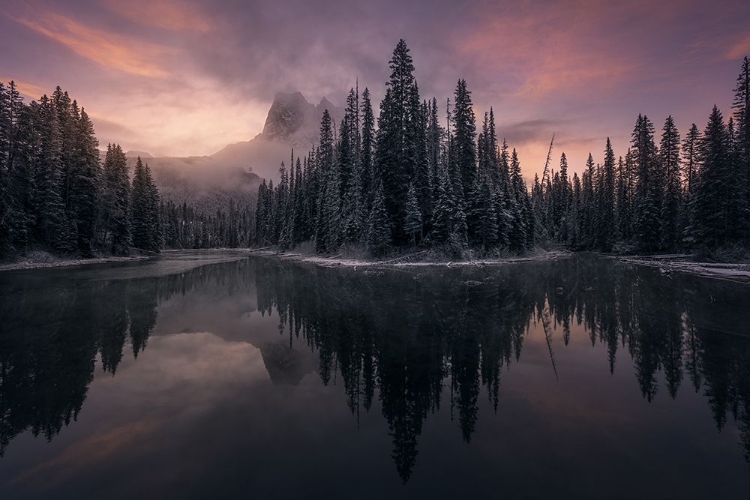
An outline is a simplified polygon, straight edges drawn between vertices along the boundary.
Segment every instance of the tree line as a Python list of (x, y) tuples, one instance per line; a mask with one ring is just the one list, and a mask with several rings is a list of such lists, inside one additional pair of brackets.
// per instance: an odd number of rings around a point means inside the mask
[(375, 256), (403, 247), (441, 247), (456, 255), (468, 248), (483, 254), (505, 250), (519, 253), (538, 245), (563, 244), (576, 249), (645, 253), (704, 250), (750, 246), (750, 64), (745, 57), (737, 82), (732, 116), (726, 121), (715, 106), (702, 133), (694, 123), (683, 140), (671, 116), (666, 118), (657, 147), (653, 122), (645, 115), (638, 116), (626, 156), (617, 158), (608, 137), (602, 164), (596, 164), (590, 153), (583, 174), (569, 177), (566, 153), (562, 153), (558, 172), (545, 167), (541, 180), (537, 175), (529, 193), (522, 177), (517, 152), (498, 139), (493, 108), (484, 114), (479, 132), (470, 93), (464, 79), (458, 82), (452, 103), (448, 99), (445, 126), (441, 125), (437, 102), (421, 100), (407, 43), (400, 40), (390, 62), (391, 73), (376, 125), (368, 90), (350, 89), (344, 118), (337, 128), (326, 111), (320, 126), (320, 142), (305, 158), (292, 158), (288, 168), (282, 163), (278, 185), (262, 183), (258, 192), (254, 244), (292, 248), (310, 240), (320, 253), (332, 253), (346, 245), (364, 245)]
[(624, 157), (616, 158), (610, 140), (606, 141), (603, 164), (595, 164), (590, 153), (581, 177), (576, 174), (569, 178), (566, 154), (561, 155), (559, 169), (535, 178), (532, 195), (540, 239), (566, 244), (578, 249), (594, 249), (604, 251), (640, 252), (709, 251), (730, 247), (750, 248), (750, 63), (745, 56), (734, 91), (733, 114), (727, 122), (715, 105), (702, 132), (695, 123), (682, 138), (671, 116), (667, 117), (658, 137), (653, 122), (645, 115), (639, 115), (634, 126), (630, 147)]
[(148, 166), (139, 157), (130, 183), (126, 156), (119, 145), (109, 144), (102, 164), (93, 125), (87, 113), (58, 86), (50, 97), (44, 95), (37, 101), (24, 103), (14, 82), (6, 86), (0, 83), (0, 258), (8, 258), (35, 250), (45, 250), (58, 254), (91, 257), (95, 252), (126, 256), (134, 248), (156, 253), (163, 246), (159, 220), (159, 194)]
[(447, 100), (445, 127), (441, 123), (437, 100), (423, 100), (420, 96), (410, 51), (402, 39), (395, 48), (390, 64), (391, 74), (376, 123), (369, 90), (350, 89), (344, 117), (337, 128), (326, 110), (321, 121), (319, 144), (305, 157), (292, 157), (288, 168), (282, 163), (279, 184), (264, 183), (259, 187), (256, 214), (255, 245), (276, 245), (285, 250), (310, 241), (320, 253), (331, 253), (346, 245), (365, 246), (373, 255), (382, 255), (396, 248), (413, 247), (440, 247), (455, 255), (470, 247), (485, 252), (505, 248), (518, 252), (534, 247), (535, 221), (531, 198), (521, 174), (518, 154), (505, 143), (499, 144), (492, 108), (486, 115), (478, 133), (471, 95), (464, 80), (458, 81), (453, 102)]

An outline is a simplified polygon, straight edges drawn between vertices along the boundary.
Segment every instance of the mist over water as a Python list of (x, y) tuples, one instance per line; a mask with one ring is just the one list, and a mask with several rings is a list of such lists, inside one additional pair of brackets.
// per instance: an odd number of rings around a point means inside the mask
[(746, 285), (682, 275), (670, 275), (585, 254), (558, 261), (481, 268), (394, 270), (327, 269), (263, 258), (213, 262), (202, 253), (172, 253), (152, 262), (61, 270), (5, 273), (0, 277), (0, 488), (2, 498), (170, 496), (184, 498), (236, 495), (285, 498), (406, 498), (482, 494), (516, 497), (625, 498), (734, 498), (748, 495), (750, 441), (750, 294)]

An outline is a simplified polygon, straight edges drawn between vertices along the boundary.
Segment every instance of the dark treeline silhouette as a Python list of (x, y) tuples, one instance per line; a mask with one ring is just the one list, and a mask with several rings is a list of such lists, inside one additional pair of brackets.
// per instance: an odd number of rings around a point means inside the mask
[(365, 246), (373, 255), (381, 255), (396, 247), (440, 247), (452, 254), (461, 254), (467, 246), (486, 252), (505, 248), (519, 252), (534, 246), (535, 224), (530, 195), (522, 178), (518, 156), (505, 142), (499, 144), (492, 110), (486, 113), (478, 134), (471, 95), (464, 80), (458, 80), (453, 102), (448, 101), (447, 121), (443, 127), (436, 99), (422, 101), (414, 74), (413, 61), (405, 42), (401, 40), (395, 49), (390, 64), (391, 73), (376, 125), (368, 88), (360, 95), (358, 88), (350, 90), (344, 118), (340, 124), (333, 124), (327, 110), (322, 117), (319, 144), (305, 158), (293, 158), (288, 168), (282, 163), (279, 184), (263, 183), (259, 188), (256, 215), (255, 245), (276, 245), (285, 250), (310, 240), (318, 252), (333, 253), (343, 245)]
[(576, 174), (569, 178), (566, 154), (561, 155), (559, 171), (545, 169), (542, 179), (535, 178), (532, 194), (539, 239), (567, 244), (574, 248), (629, 252), (669, 252), (689, 250), (708, 251), (730, 247), (750, 248), (750, 61), (745, 56), (734, 92), (733, 114), (727, 122), (715, 105), (703, 133), (694, 123), (683, 140), (671, 116), (667, 117), (660, 133), (656, 134), (654, 125), (646, 115), (638, 115), (632, 134), (631, 145), (624, 157), (616, 158), (610, 140), (605, 141), (603, 164), (596, 164), (590, 154), (581, 178)]
[(126, 256), (132, 247), (157, 252), (162, 245), (158, 217), (159, 196), (148, 167), (139, 160), (130, 185), (125, 155), (119, 145), (108, 145), (105, 162), (102, 166), (94, 127), (85, 110), (57, 86), (51, 97), (44, 96), (25, 105), (14, 83), (7, 86), (0, 84), (0, 258), (6, 258), (36, 250), (46, 250), (58, 254), (92, 256), (94, 251)]
[(530, 194), (522, 178), (518, 155), (498, 140), (493, 109), (485, 114), (479, 132), (466, 82), (460, 79), (443, 128), (436, 100), (421, 101), (409, 49), (401, 39), (390, 62), (391, 73), (376, 126), (368, 88), (360, 96), (358, 88), (350, 90), (345, 115), (338, 128), (325, 113), (320, 127), (320, 142), (308, 156), (280, 167), (280, 183), (259, 186), (254, 244), (277, 245), (283, 251), (310, 240), (318, 252), (333, 253), (344, 245), (361, 245), (377, 256), (399, 247), (440, 248), (458, 256), (468, 247), (483, 255), (501, 250), (521, 252), (538, 244), (564, 244), (576, 249), (646, 253), (750, 247), (750, 66), (745, 57), (735, 90), (734, 113), (727, 123), (715, 106), (703, 133), (694, 124), (683, 141), (671, 116), (667, 118), (657, 145), (653, 123), (646, 115), (639, 115), (626, 156), (617, 158), (607, 138), (603, 164), (596, 164), (590, 154), (583, 175), (569, 177), (566, 154), (561, 155), (559, 172), (551, 169), (548, 161), (541, 179), (536, 175)]
[(255, 218), (254, 207), (249, 206), (241, 207), (230, 198), (227, 210), (220, 209), (214, 214), (206, 214), (185, 203), (179, 206), (169, 201), (161, 205), (160, 216), (164, 237), (164, 247), (172, 249), (244, 248), (251, 246), (254, 240)]
[(523, 346), (531, 328), (547, 336), (551, 369), (556, 371), (554, 346), (568, 345), (573, 325), (581, 325), (594, 345), (602, 345), (611, 373), (617, 369), (618, 356), (629, 356), (635, 364), (635, 381), (648, 402), (658, 397), (676, 397), (681, 389), (703, 393), (720, 430), (731, 417), (739, 422), (742, 442), (750, 459), (750, 340), (723, 332), (741, 332), (750, 320), (745, 296), (732, 284), (679, 275), (668, 280), (652, 269), (627, 267), (609, 260), (585, 257), (486, 270), (444, 270), (415, 277), (413, 273), (334, 270), (256, 259), (202, 267), (180, 274), (147, 279), (86, 282), (84, 287), (22, 279), (6, 281), (2, 293), (18, 300), (1, 300), (0, 309), (0, 455), (14, 437), (27, 430), (50, 439), (80, 413), (99, 355), (103, 370), (114, 375), (127, 350), (136, 356), (145, 349), (157, 321), (156, 308), (161, 302), (193, 289), (240, 295), (255, 283), (258, 311), (279, 315), (281, 335), (292, 344), (300, 342), (318, 352), (320, 377), (324, 384), (342, 384), (351, 413), (357, 417), (378, 401), (389, 427), (397, 471), (404, 481), (409, 479), (417, 459), (419, 437), (428, 416), (444, 407), (456, 417), (458, 431), (468, 443), (473, 436), (479, 416), (479, 398), (488, 398), (495, 411), (502, 411), (500, 390), (501, 374), (522, 358)]

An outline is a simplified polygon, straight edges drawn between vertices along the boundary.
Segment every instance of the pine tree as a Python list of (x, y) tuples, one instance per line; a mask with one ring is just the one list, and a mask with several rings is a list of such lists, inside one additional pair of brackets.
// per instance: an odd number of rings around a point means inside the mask
[(363, 206), (367, 214), (372, 205), (373, 189), (375, 185), (373, 167), (373, 158), (375, 143), (375, 120), (372, 107), (369, 89), (366, 87), (362, 95), (361, 114), (362, 118), (361, 149), (360, 155), (361, 169), (361, 177), (362, 191), (365, 196)]
[(510, 164), (510, 181), (512, 192), (511, 216), (512, 220), (509, 235), (509, 246), (512, 251), (516, 252), (520, 252), (524, 250), (530, 237), (527, 233), (530, 214), (526, 213), (527, 209), (525, 199), (529, 197), (521, 176), (520, 164), (515, 147), (512, 152)]
[(35, 176), (35, 182), (37, 191), (36, 202), (36, 236), (38, 241), (46, 242), (55, 250), (64, 250), (63, 235), (65, 220), (65, 208), (62, 196), (62, 144), (58, 118), (53, 102), (46, 95), (41, 98), (38, 110), (38, 129), (40, 144), (38, 155), (38, 163), (41, 167), (36, 169)]
[(738, 214), (740, 227), (738, 229), (744, 238), (746, 243), (750, 245), (750, 59), (745, 55), (736, 85), (733, 106), (737, 129), (737, 156), (736, 175), (738, 183), (742, 186), (738, 201)]
[(695, 232), (699, 243), (709, 248), (717, 248), (727, 243), (732, 222), (730, 219), (732, 211), (731, 203), (732, 197), (728, 195), (734, 189), (728, 157), (729, 135), (721, 113), (715, 105), (697, 151), (700, 164), (697, 190), (695, 195), (694, 204)]
[(653, 137), (654, 133), (653, 125), (647, 117), (639, 114), (632, 136), (632, 148), (634, 165), (636, 176), (634, 223), (636, 240), (640, 249), (650, 252), (656, 251), (661, 243), (660, 231), (661, 199), (663, 191), (658, 165), (658, 159), (657, 152)]
[(598, 195), (599, 201), (599, 208), (598, 213), (600, 222), (597, 240), (598, 240), (600, 249), (607, 252), (611, 251), (615, 241), (616, 232), (615, 217), (615, 158), (610, 139), (607, 138), (604, 161), (602, 168), (602, 174), (600, 183), (601, 187), (601, 191)]
[(476, 182), (476, 187), (473, 196), (474, 200), (472, 217), (475, 221), (475, 230), (474, 235), (475, 243), (480, 246), (486, 251), (494, 247), (498, 240), (498, 221), (496, 211), (493, 203), (489, 177), (489, 172), (480, 175), (481, 179)]
[(101, 213), (105, 234), (104, 241), (114, 255), (128, 255), (131, 243), (130, 220), (130, 187), (127, 168), (127, 159), (119, 144), (108, 145), (104, 164), (103, 175), (102, 206)]
[[(131, 213), (132, 243), (135, 248), (151, 252), (159, 252), (161, 245), (161, 230), (159, 222), (159, 201), (158, 192), (152, 178), (148, 165), (143, 163), (138, 156), (132, 182)], [(202, 231), (205, 231), (205, 224), (202, 224)], [(206, 239), (202, 236), (201, 241)]]
[(581, 243), (588, 248), (592, 248), (595, 243), (596, 209), (596, 202), (594, 186), (596, 181), (595, 166), (593, 157), (590, 152), (586, 164), (586, 170), (582, 176), (581, 208), (580, 206), (582, 219), (581, 224)]
[(441, 244), (448, 242), (453, 231), (453, 223), (456, 211), (452, 196), (449, 189), (450, 184), (447, 178), (447, 174), (439, 174), (437, 181), (437, 195), (435, 198), (435, 205), (433, 225), (433, 229), (431, 234), (432, 238), (436, 243)]
[(391, 75), (387, 87), (385, 97), (381, 103), (381, 111), (379, 116), (375, 158), (375, 166), (376, 176), (383, 185), (385, 204), (389, 217), (393, 244), (402, 244), (409, 241), (403, 227), (405, 217), (403, 200), (406, 196), (409, 183), (417, 169), (418, 158), (416, 154), (417, 146), (415, 142), (420, 133), (421, 121), (416, 119), (419, 115), (421, 106), (413, 73), (414, 65), (408, 48), (404, 40), (400, 40), (395, 49), (390, 63)]
[(453, 170), (459, 174), (463, 191), (462, 196), (465, 204), (468, 200), (475, 181), (477, 167), (475, 143), (476, 135), (476, 122), (471, 95), (466, 86), (466, 80), (459, 80), (455, 92), (455, 98), (453, 112), (453, 129), (452, 150)]
[(97, 216), (98, 190), (100, 171), (98, 143), (94, 133), (93, 125), (84, 109), (82, 108), (75, 125), (75, 136), (73, 140), (74, 151), (70, 182), (70, 197), (73, 210), (76, 229), (78, 250), (84, 256), (90, 256), (92, 252), (92, 244), (94, 237), (94, 229)]
[(390, 245), (391, 228), (389, 226), (389, 215), (385, 206), (385, 197), (382, 184), (378, 184), (373, 200), (373, 204), (368, 223), (367, 245), (369, 250), (373, 255), (378, 256), (382, 255), (386, 252)]
[(413, 238), (413, 242), (415, 246), (421, 238), (422, 226), (422, 215), (414, 184), (410, 182), (406, 200), (406, 212), (404, 224), (405, 231)]
[(665, 189), (661, 213), (661, 248), (666, 251), (671, 251), (676, 248), (680, 240), (680, 216), (682, 201), (680, 182), (680, 137), (671, 115), (665, 121), (659, 150), (660, 164), (665, 180)]
[(323, 114), (320, 131), (320, 142), (316, 156), (317, 160), (317, 174), (319, 185), (317, 194), (318, 198), (316, 209), (315, 243), (317, 252), (323, 252), (333, 250), (329, 246), (331, 242), (336, 240), (336, 235), (332, 234), (339, 228), (332, 228), (331, 223), (337, 224), (338, 218), (338, 177), (334, 169), (334, 143), (331, 118), (326, 108)]

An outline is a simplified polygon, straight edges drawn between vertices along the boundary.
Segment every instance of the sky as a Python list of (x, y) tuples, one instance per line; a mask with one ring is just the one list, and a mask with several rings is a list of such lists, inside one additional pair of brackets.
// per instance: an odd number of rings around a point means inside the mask
[(15, 80), (27, 100), (51, 93), (57, 85), (68, 91), (91, 115), (101, 145), (116, 141), (126, 150), (148, 151), (155, 156), (211, 155), (227, 144), (251, 139), (260, 132), (276, 91), (301, 91), (311, 103), (326, 97), (339, 106), (354, 83), (370, 88), (376, 109), (385, 91), (390, 56), (400, 37), (406, 40), (414, 60), (419, 87), (423, 98), (436, 97), (443, 107), (460, 77), (466, 79), (479, 120), (492, 105), (500, 134), (517, 150), (526, 177), (542, 170), (552, 133), (556, 134), (552, 166), (558, 168), (560, 152), (566, 151), (571, 170), (581, 172), (589, 152), (600, 162), (607, 137), (611, 137), (617, 155), (624, 155), (638, 113), (647, 114), (659, 130), (670, 113), (683, 135), (694, 121), (702, 131), (714, 103), (729, 116), (734, 85), (743, 56), (750, 55), (750, 1), (624, 0), (429, 1), (284, 0), (3, 0), (0, 19), (0, 81)]

